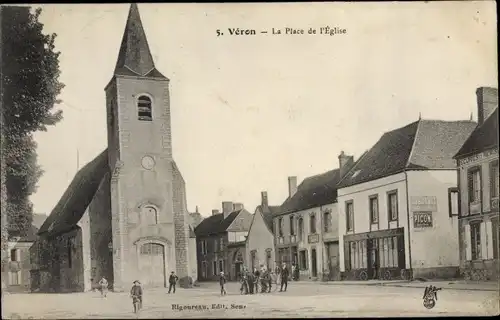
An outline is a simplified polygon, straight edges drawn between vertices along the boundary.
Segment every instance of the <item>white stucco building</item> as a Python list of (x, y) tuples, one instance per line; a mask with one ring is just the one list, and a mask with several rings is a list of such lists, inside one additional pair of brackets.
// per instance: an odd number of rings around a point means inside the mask
[(441, 121), (420, 119), (404, 127), (385, 133), (374, 146), (360, 158), (339, 184), (338, 189), (340, 256), (340, 269), (344, 279), (387, 279), (416, 277), (433, 278), (453, 277), (457, 275), (459, 262), (458, 225), (458, 203), (457, 172), (453, 157), (477, 124), (471, 121)]

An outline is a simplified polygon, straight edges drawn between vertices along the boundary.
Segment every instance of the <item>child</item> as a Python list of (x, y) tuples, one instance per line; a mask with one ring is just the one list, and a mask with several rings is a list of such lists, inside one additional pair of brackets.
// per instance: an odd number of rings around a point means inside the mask
[(172, 271), (170, 276), (169, 279), (169, 289), (168, 293), (170, 293), (173, 287), (173, 292), (175, 295), (176, 287), (176, 283), (178, 279), (178, 277), (176, 276), (174, 271)]
[(103, 276), (99, 282), (99, 284), (101, 291), (101, 297), (106, 297), (107, 295), (108, 287), (108, 283), (104, 276)]
[(134, 302), (134, 298), (137, 298), (139, 301), (139, 307), (141, 310), (142, 306), (142, 295), (143, 293), (142, 288), (139, 281), (137, 280), (133, 282), (133, 285), (131, 289), (130, 294), (133, 299), (133, 303)]
[(221, 289), (221, 296), (224, 295), (226, 295), (226, 291), (224, 287), (225, 283), (226, 283), (226, 279), (224, 275), (224, 273), (222, 270), (220, 273), (219, 281)]

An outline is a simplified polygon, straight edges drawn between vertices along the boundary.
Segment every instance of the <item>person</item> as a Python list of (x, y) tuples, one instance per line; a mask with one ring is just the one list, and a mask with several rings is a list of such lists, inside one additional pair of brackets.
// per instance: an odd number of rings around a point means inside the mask
[(133, 285), (130, 292), (130, 295), (134, 303), (134, 298), (137, 298), (139, 301), (139, 307), (141, 310), (142, 306), (142, 297), (143, 293), (141, 285), (139, 281), (137, 280), (136, 279), (133, 283)]
[(284, 262), (281, 271), (281, 285), (280, 292), (284, 291), (283, 290), (283, 285), (285, 288), (284, 290), (286, 293), (288, 280), (289, 272), (287, 266)]
[(172, 271), (169, 277), (169, 288), (168, 293), (170, 294), (173, 288), (173, 292), (175, 295), (176, 289), (176, 283), (178, 279), (178, 278), (174, 271)]
[(105, 278), (104, 275), (99, 282), (99, 284), (101, 292), (101, 297), (105, 297), (107, 296), (108, 286), (108, 282)]
[(248, 294), (248, 284), (247, 279), (246, 270), (242, 270), (240, 274), (240, 280), (241, 284), (240, 291), (241, 294)]
[(224, 285), (225, 287), (226, 279), (223, 271), (220, 272), (219, 280), (221, 291), (221, 296), (227, 294)]
[(254, 274), (252, 272), (248, 271), (247, 272), (247, 281), (249, 290), (249, 294), (253, 294), (254, 292), (254, 283), (255, 279), (254, 278)]
[(259, 270), (256, 268), (254, 268), (254, 289), (255, 293), (259, 293), (259, 289), (260, 279), (261, 274)]

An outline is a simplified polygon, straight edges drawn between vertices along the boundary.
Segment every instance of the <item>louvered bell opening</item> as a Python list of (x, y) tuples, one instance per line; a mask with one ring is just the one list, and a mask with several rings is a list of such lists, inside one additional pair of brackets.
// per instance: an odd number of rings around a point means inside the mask
[(151, 103), (148, 101), (143, 101), (139, 100), (138, 109), (138, 119), (142, 121), (152, 121)]

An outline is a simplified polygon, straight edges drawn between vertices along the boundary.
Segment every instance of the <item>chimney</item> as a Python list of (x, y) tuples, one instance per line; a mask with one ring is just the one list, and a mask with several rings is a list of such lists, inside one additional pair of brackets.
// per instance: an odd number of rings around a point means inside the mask
[(212, 216), (219, 214), (219, 210), (217, 209), (213, 209), (212, 212)]
[(244, 209), (244, 205), (241, 203), (234, 203), (233, 208), (234, 208), (233, 211), (238, 211)]
[(264, 207), (268, 207), (268, 198), (267, 191), (262, 191), (261, 194), (261, 206)]
[(343, 177), (350, 167), (350, 166), (354, 161), (354, 157), (345, 154), (344, 151), (341, 151), (340, 155), (338, 157), (339, 161), (340, 177)]
[(234, 211), (234, 207), (233, 202), (228, 201), (224, 201), (223, 203), (222, 201), (222, 208), (224, 215), (224, 219), (232, 212)]
[(483, 124), (486, 119), (491, 115), (498, 106), (498, 89), (490, 87), (481, 87), (476, 90), (478, 113), (478, 123), (479, 125)]
[(295, 176), (292, 176), (288, 177), (288, 183), (289, 197), (291, 198), (297, 191), (297, 177)]
[(196, 205), (195, 212), (195, 213), (199, 213), (198, 205), (197, 207)]

